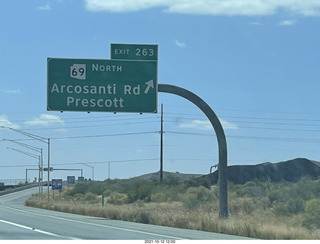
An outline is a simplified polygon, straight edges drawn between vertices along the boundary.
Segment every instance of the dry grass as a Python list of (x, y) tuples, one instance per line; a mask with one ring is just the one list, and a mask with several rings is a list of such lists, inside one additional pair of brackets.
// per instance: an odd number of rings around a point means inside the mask
[(39, 202), (36, 195), (26, 201), (26, 205), (59, 211), (85, 215), (128, 221), (190, 229), (229, 234), (244, 236), (261, 239), (279, 239), (283, 240), (290, 239), (298, 239), (302, 240), (313, 239), (320, 239), (320, 233), (316, 231), (312, 232), (302, 227), (297, 222), (300, 216), (288, 217), (284, 217), (280, 220), (276, 219), (264, 212), (249, 213), (244, 210), (236, 210), (236, 214), (230, 214), (229, 218), (225, 220), (219, 219), (217, 215), (216, 206), (203, 205), (193, 210), (186, 209), (181, 202), (175, 202), (145, 203), (141, 201), (129, 204), (122, 204), (118, 205), (110, 204), (106, 204), (102, 206), (100, 198), (96, 203), (92, 203), (70, 200), (72, 199), (64, 199), (57, 196), (49, 202)]

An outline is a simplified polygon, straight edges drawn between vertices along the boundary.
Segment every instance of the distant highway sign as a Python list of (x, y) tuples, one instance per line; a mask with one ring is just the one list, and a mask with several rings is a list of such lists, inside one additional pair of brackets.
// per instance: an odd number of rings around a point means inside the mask
[(75, 176), (67, 176), (67, 180), (68, 184), (75, 184)]
[(52, 190), (62, 190), (62, 179), (52, 179)]

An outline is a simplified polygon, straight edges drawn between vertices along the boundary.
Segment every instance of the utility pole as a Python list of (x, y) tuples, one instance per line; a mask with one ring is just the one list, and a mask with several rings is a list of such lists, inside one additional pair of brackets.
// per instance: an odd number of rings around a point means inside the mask
[(110, 162), (108, 162), (108, 178), (110, 181)]
[(160, 182), (164, 181), (163, 180), (163, 104), (161, 104), (161, 123), (160, 140)]

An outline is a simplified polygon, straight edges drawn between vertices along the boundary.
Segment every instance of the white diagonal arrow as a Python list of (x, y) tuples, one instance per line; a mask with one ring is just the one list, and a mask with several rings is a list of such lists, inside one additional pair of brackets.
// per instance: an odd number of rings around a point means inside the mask
[(144, 92), (146, 94), (147, 94), (150, 88), (154, 88), (154, 84), (153, 80), (151, 80), (145, 83), (147, 86)]

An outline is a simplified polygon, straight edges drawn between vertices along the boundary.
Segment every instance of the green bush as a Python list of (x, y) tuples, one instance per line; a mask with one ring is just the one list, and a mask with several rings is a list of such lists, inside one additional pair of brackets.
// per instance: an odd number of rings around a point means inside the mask
[(172, 175), (169, 175), (165, 177), (163, 181), (164, 184), (170, 186), (178, 185), (180, 182), (179, 178), (176, 177)]
[(73, 196), (80, 193), (81, 194), (86, 194), (84, 193), (88, 192), (88, 184), (84, 183), (76, 183), (78, 184), (74, 184), (76, 185), (69, 191), (68, 192), (69, 195)]
[(164, 193), (158, 192), (159, 193), (151, 194), (151, 201), (154, 202), (165, 202), (167, 199), (166, 195)]
[(243, 185), (243, 188), (239, 191), (239, 195), (241, 196), (248, 197), (261, 197), (265, 195), (265, 192), (264, 187), (257, 184), (255, 182), (249, 181)]
[(204, 203), (217, 200), (217, 196), (215, 191), (214, 190), (210, 190), (204, 187), (205, 186), (200, 186), (198, 187), (191, 187), (188, 189), (187, 190), (185, 194), (181, 194), (181, 196), (183, 203), (184, 207), (186, 207), (188, 209), (193, 209), (199, 206)]
[(108, 189), (108, 190), (103, 191), (102, 195), (104, 195), (106, 197), (111, 195), (112, 191)]
[(319, 229), (320, 227), (320, 199), (313, 199), (306, 202), (304, 219), (303, 220), (303, 225), (308, 228), (313, 229)]
[(103, 191), (104, 191), (103, 182), (98, 182), (92, 181), (85, 184), (89, 185), (87, 187), (87, 189), (88, 191), (98, 195), (102, 195)]
[[(179, 185), (162, 186), (161, 191), (162, 193), (166, 195), (167, 199), (167, 200), (172, 201), (178, 201), (179, 199), (180, 194), (183, 194), (186, 190), (185, 186), (183, 184), (179, 184)], [(154, 194), (157, 191), (153, 191)]]
[(280, 203), (275, 204), (275, 213), (278, 215), (282, 216), (286, 216), (303, 212), (304, 210), (305, 201), (301, 198), (300, 197), (296, 197), (294, 198), (290, 198), (286, 201), (278, 202)]
[(86, 194), (85, 192), (84, 199), (84, 200), (90, 202), (90, 203), (94, 203), (98, 201), (97, 195), (91, 192), (87, 192)]
[(245, 214), (252, 214), (255, 209), (257, 208), (257, 204), (255, 203), (253, 198), (245, 197), (241, 198), (233, 199), (230, 201), (229, 208), (230, 214), (234, 215)]
[(148, 212), (144, 211), (141, 211), (140, 213), (138, 222), (141, 223), (148, 224), (149, 222), (149, 216)]
[(183, 197), (183, 205), (186, 209), (191, 210), (196, 208), (200, 205), (201, 201), (198, 199), (197, 195), (193, 194), (188, 194)]
[(128, 190), (126, 191), (127, 193), (129, 203), (132, 203), (138, 200), (142, 200), (146, 202), (150, 202), (151, 198), (151, 192), (155, 185), (153, 182), (145, 181), (132, 181), (132, 184), (128, 185)]

